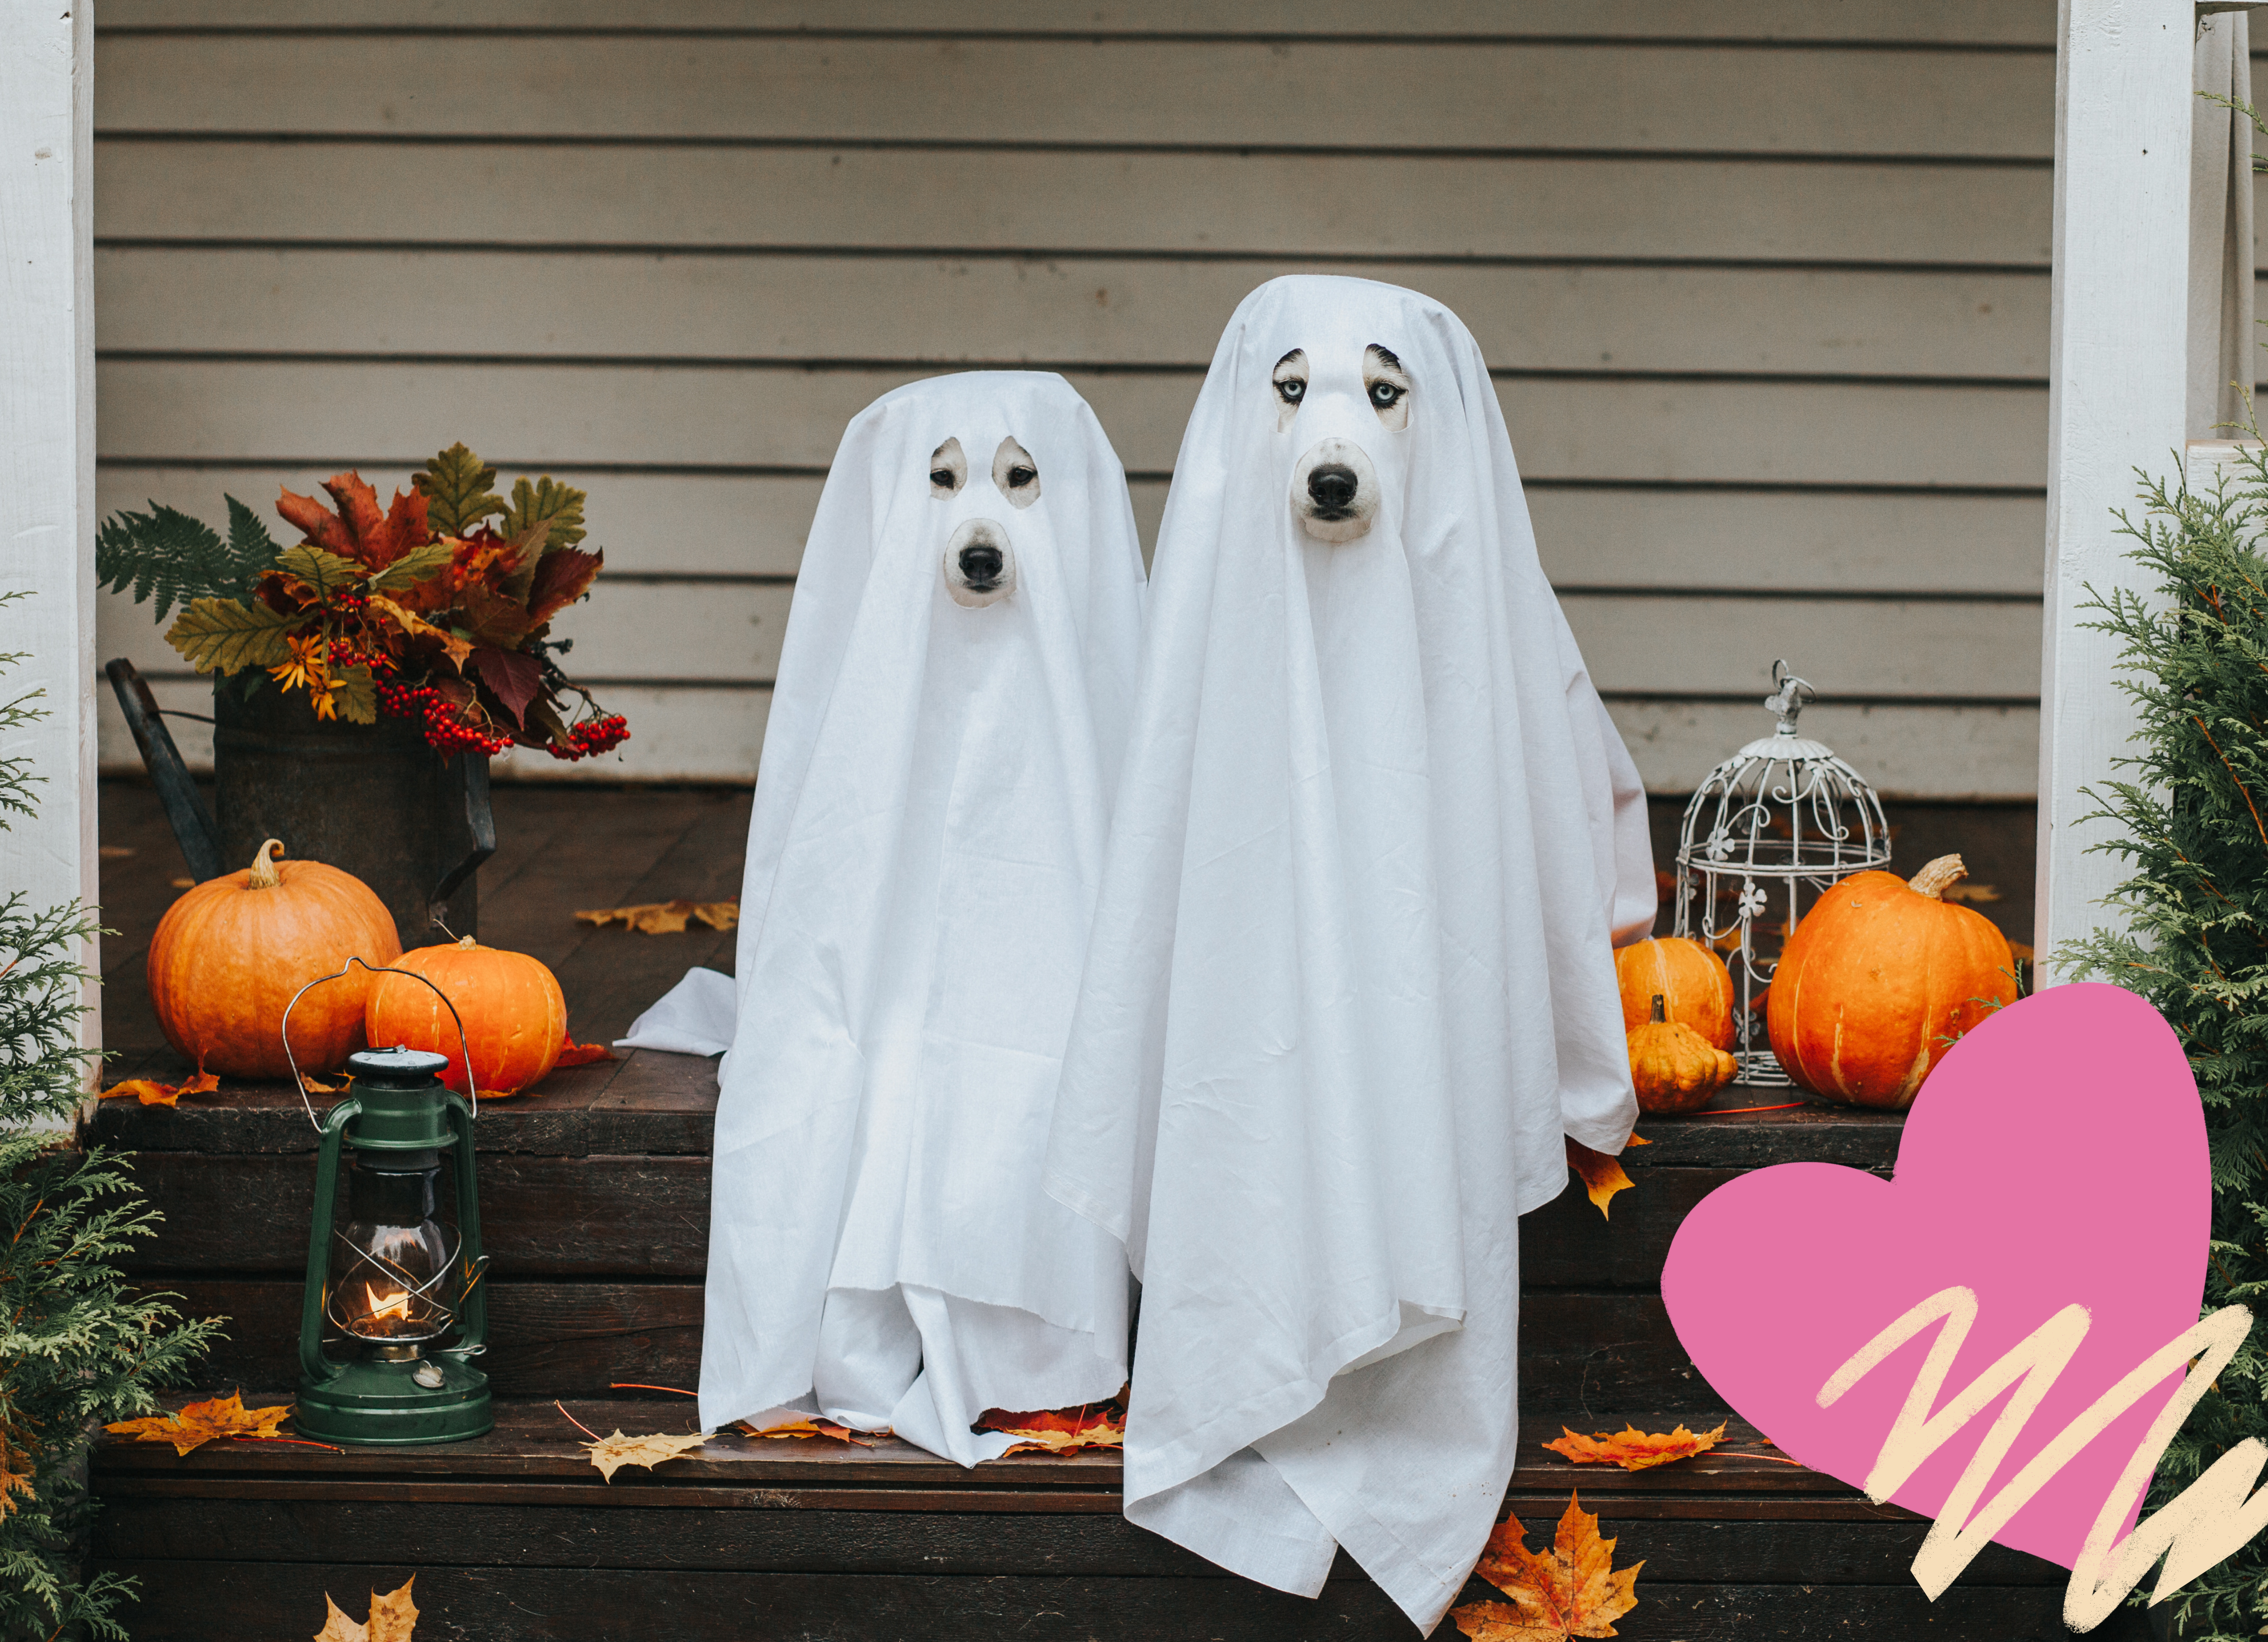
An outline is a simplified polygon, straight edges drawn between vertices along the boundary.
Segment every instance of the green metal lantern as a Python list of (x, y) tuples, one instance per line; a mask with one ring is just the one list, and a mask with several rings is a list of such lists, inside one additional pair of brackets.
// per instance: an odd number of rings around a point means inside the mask
[(399, 1047), (361, 1052), (350, 1058), (350, 1089), (317, 1124), (320, 1142), (299, 1345), (302, 1374), (293, 1418), (295, 1431), (308, 1438), (348, 1445), (389, 1446), (446, 1442), (480, 1436), (493, 1427), (488, 1379), (474, 1363), (486, 1345), (485, 1297), (473, 1131), (477, 1108), (438, 1081), (446, 1057)]

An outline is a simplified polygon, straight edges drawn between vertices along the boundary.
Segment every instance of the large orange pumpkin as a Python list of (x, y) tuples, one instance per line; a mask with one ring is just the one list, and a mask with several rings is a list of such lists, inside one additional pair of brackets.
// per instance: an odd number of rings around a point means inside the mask
[(1653, 999), (1662, 999), (1666, 1021), (1691, 1028), (1717, 1050), (1729, 1049), (1734, 1037), (1734, 986), (1726, 963), (1717, 953), (1695, 940), (1675, 936), (1639, 941), (1616, 950), (1616, 966), (1626, 1034), (1649, 1023)]
[(1931, 861), (1909, 883), (1887, 871), (1863, 871), (1836, 883), (1804, 916), (1782, 953), (1768, 996), (1767, 1029), (1775, 1056), (1796, 1083), (1829, 1099), (1865, 1106), (1904, 1111), (1953, 1040), (2017, 997), (2013, 955), (2007, 941), (1984, 915), (1939, 898), (1966, 870), (1958, 854)]
[[(372, 965), (391, 964), (400, 952), (394, 919), (372, 891), (350, 874), (316, 861), (272, 859), (282, 845), (273, 839), (263, 843), (252, 867), (199, 884), (182, 894), (163, 915), (149, 950), (146, 972), (152, 1006), (169, 1044), (204, 1071), (247, 1078), (288, 1076), (281, 1026), (293, 994), (308, 982), (343, 968), (351, 955)], [(364, 1015), (372, 977), (359, 968), (307, 992), (291, 1015), (291, 1045), (304, 1071), (335, 1070), (364, 1045)]]
[(451, 1063), (442, 1080), (460, 1093), (467, 1091), (463, 1048), (455, 1022), (433, 989), (437, 986), (459, 1013), (481, 1089), (509, 1093), (531, 1086), (552, 1069), (566, 1040), (566, 1006), (561, 988), (549, 970), (532, 956), (482, 947), (469, 935), (456, 943), (415, 949), (402, 956), (394, 966), (426, 977), (432, 987), (404, 975), (383, 975), (370, 993), (365, 1023), (372, 1045), (399, 1045), (447, 1056)]

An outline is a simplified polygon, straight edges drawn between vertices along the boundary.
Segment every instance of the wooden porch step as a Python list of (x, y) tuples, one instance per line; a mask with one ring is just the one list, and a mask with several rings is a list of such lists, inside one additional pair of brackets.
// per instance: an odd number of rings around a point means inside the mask
[[(1123, 1520), (1116, 1455), (1016, 1455), (966, 1471), (890, 1439), (871, 1447), (718, 1435), (695, 1455), (601, 1482), (559, 1410), (544, 1404), (502, 1405), (497, 1432), (474, 1442), (422, 1450), (329, 1451), (284, 1445), (218, 1442), (182, 1458), (163, 1446), (108, 1442), (96, 1455), (99, 1562), (144, 1581), (132, 1626), (143, 1642), (221, 1636), (288, 1636), (321, 1615), (326, 1590), (348, 1607), (416, 1573), (421, 1632), (502, 1642), (668, 1635), (683, 1642), (723, 1638), (1049, 1639), (1403, 1638), (1412, 1629), (1344, 1556), (1315, 1602), (1253, 1587)], [(2061, 1599), (2062, 1571), (1993, 1546), (1938, 1604), (1925, 1602), (1906, 1571), (1927, 1524), (1778, 1457), (1738, 1424), (1714, 1454), (1641, 1473), (1571, 1465), (1541, 1448), (1557, 1423), (1528, 1420), (1506, 1504), (1540, 1544), (1575, 1492), (1617, 1543), (1617, 1566), (1642, 1561), (1639, 1607), (1616, 1624), (1631, 1642), (1826, 1637), (2007, 1639), (2047, 1635)], [(571, 1403), (575, 1417), (600, 1432), (690, 1430), (687, 1407), (674, 1400)], [(1476, 1580), (1464, 1600), (1491, 1594)]]

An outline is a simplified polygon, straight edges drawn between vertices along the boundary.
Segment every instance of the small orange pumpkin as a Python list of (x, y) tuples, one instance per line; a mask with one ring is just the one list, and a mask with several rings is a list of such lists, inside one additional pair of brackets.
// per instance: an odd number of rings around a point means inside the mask
[(1626, 1033), (1649, 1023), (1652, 1001), (1658, 996), (1666, 1007), (1664, 1015), (1650, 1017), (1690, 1026), (1717, 1050), (1729, 1049), (1734, 1038), (1734, 985), (1725, 961), (1707, 946), (1685, 937), (1671, 936), (1639, 941), (1616, 950), (1616, 967)]
[[(548, 967), (528, 955), (482, 947), (469, 935), (454, 943), (418, 949), (402, 955), (394, 966), (423, 976), (433, 984), (430, 987), (405, 975), (382, 975), (371, 992), (365, 1016), (370, 1043), (402, 1046), (446, 1056), (451, 1063), (442, 1081), (462, 1094), (467, 1089), (463, 1048), (468, 1044), (481, 1089), (510, 1094), (531, 1086), (553, 1069), (566, 1041), (566, 1007), (562, 989)], [(465, 1037), (460, 1045), (457, 1024), (434, 987), (459, 1011)]]
[(1678, 1114), (1700, 1110), (1738, 1074), (1736, 1057), (1712, 1045), (1691, 1027), (1665, 1018), (1665, 995), (1657, 993), (1650, 1001), (1650, 1019), (1628, 1032), (1627, 1044), (1639, 1111), (1651, 1115)]
[[(288, 1076), (282, 1032), (284, 1012), (302, 986), (342, 969), (351, 955), (372, 965), (391, 964), (400, 953), (394, 920), (372, 890), (345, 871), (313, 861), (273, 859), (282, 843), (269, 839), (249, 868), (198, 884), (177, 898), (160, 921), (147, 954), (147, 987), (166, 1041), (202, 1071), (250, 1079)], [(334, 1071), (364, 1045), (364, 1015), (373, 978), (359, 968), (307, 992), (291, 1015), (291, 1046), (305, 1071)]]
[(1829, 1099), (1864, 1106), (1904, 1111), (1953, 1040), (2017, 997), (2013, 953), (2005, 936), (1983, 914), (1940, 898), (1967, 870), (1957, 854), (1933, 860), (1908, 883), (1884, 870), (1864, 871), (1838, 881), (1806, 913), (1783, 950), (1768, 997), (1765, 1023), (1779, 1063), (1800, 1086)]

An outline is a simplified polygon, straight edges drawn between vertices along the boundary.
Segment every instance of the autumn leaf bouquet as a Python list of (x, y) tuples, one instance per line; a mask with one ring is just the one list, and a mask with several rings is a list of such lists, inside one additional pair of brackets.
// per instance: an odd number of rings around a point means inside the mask
[(276, 508), (304, 539), (281, 550), (252, 510), (231, 496), (228, 541), (193, 517), (160, 506), (106, 520), (97, 538), (97, 577), (104, 585), (158, 601), (159, 619), (181, 605), (166, 639), (202, 673), (265, 675), (286, 693), (305, 692), (318, 719), (372, 725), (382, 715), (420, 722), (425, 741), (446, 755), (468, 749), (495, 755), (517, 744), (571, 761), (608, 751), (629, 737), (623, 719), (605, 714), (556, 664), (570, 641), (550, 638), (553, 618), (590, 591), (604, 554), (583, 549), (585, 492), (545, 478), (516, 480), (509, 500), (492, 490), (497, 473), (460, 443), (434, 456), (383, 510), (373, 488), (351, 471), (322, 485), (337, 510), (284, 489)]

